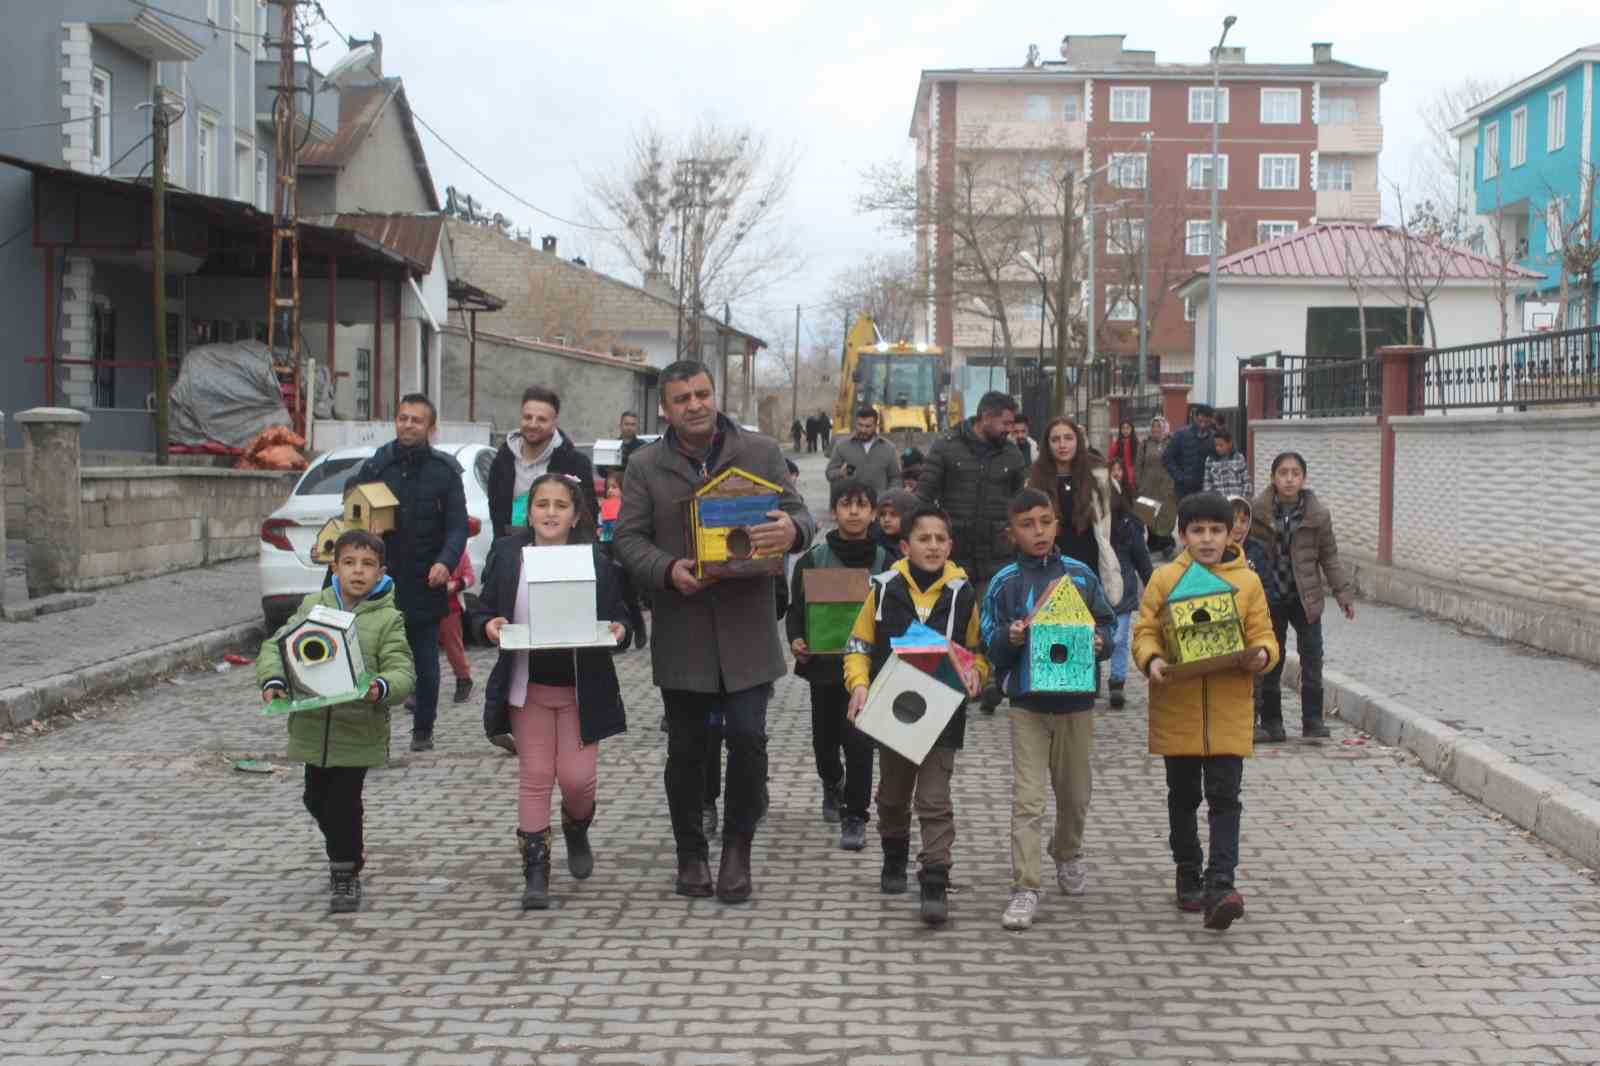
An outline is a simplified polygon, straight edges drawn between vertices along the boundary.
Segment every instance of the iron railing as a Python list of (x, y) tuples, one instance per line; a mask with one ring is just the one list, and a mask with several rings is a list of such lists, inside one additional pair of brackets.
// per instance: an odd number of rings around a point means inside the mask
[(1423, 410), (1438, 411), (1475, 408), (1520, 409), (1535, 406), (1600, 403), (1600, 327), (1586, 327), (1435, 350), (1429, 357), (1422, 372)]
[(1284, 371), (1279, 381), (1268, 379), (1270, 389), (1281, 394), (1268, 396), (1268, 417), (1297, 418), (1372, 416), (1380, 414), (1382, 407), (1382, 378), (1380, 361), (1376, 357), (1358, 358), (1293, 355), (1276, 352), (1250, 358), (1244, 365), (1275, 367)]

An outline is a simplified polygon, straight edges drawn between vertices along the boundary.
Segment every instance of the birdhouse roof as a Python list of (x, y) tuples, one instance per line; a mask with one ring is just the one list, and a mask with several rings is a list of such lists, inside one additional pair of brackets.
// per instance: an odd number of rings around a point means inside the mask
[(531, 546), (523, 548), (523, 580), (529, 582), (571, 582), (595, 580), (593, 552), (588, 544), (558, 546)]
[(696, 497), (781, 493), (782, 487), (737, 467), (730, 467), (711, 479), (696, 491)]
[(1073, 581), (1068, 577), (1062, 577), (1051, 583), (1030, 614), (1029, 624), (1091, 625), (1095, 623), (1092, 615)]
[(1232, 585), (1213, 573), (1209, 569), (1197, 562), (1191, 562), (1168, 596), (1169, 602), (1219, 594), (1231, 594), (1235, 591)]
[(357, 485), (351, 492), (352, 497), (358, 496), (365, 500), (369, 508), (398, 507), (398, 500), (386, 484), (382, 482), (370, 482)]

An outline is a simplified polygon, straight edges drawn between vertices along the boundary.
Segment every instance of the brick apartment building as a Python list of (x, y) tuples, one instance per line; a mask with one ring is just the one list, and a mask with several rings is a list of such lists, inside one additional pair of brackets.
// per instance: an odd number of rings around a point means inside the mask
[[(1064, 37), (1059, 61), (1030, 61), (1019, 67), (925, 70), (921, 75), (910, 132), (915, 142), (919, 220), (916, 257), (928, 280), (929, 303), (919, 336), (954, 352), (956, 365), (991, 363), (996, 299), (1003, 304), (1017, 358), (1053, 349), (1055, 335), (1036, 264), (1054, 292), (1064, 197), (1027, 195), (1030, 182), (1058, 191), (1065, 174), (1076, 176), (1074, 349), (1081, 350), (1085, 309), (1096, 315), (1098, 355), (1116, 357), (1130, 374), (1138, 344), (1139, 244), (1147, 240), (1151, 375), (1191, 381), (1197, 347), (1192, 309), (1170, 289), (1207, 262), (1210, 200), (1211, 63), (1158, 63), (1154, 52), (1126, 49), (1123, 35)], [(1235, 251), (1288, 234), (1314, 221), (1376, 221), (1379, 215), (1380, 88), (1387, 73), (1334, 60), (1331, 45), (1318, 43), (1306, 63), (1248, 63), (1243, 47), (1225, 47), (1219, 58), (1219, 251)], [(1017, 202), (1017, 216), (1010, 227), (995, 219), (964, 227), (959, 215), (975, 195), (978, 202)], [(1095, 181), (1096, 293), (1086, 291), (1085, 174)], [(978, 232), (994, 244), (986, 256), (975, 255)], [(986, 259), (987, 278), (976, 277), (975, 261)]]

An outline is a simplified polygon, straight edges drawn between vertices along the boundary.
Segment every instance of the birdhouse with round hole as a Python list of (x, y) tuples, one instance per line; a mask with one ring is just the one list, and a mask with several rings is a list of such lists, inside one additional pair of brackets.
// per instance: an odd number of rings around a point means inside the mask
[(784, 571), (783, 550), (762, 550), (757, 548), (750, 533), (751, 527), (772, 521), (767, 514), (777, 510), (782, 491), (780, 486), (736, 467), (730, 467), (702, 485), (686, 503), (688, 542), (694, 553), (695, 576), (720, 578), (781, 575)]
[(363, 679), (365, 667), (357, 634), (355, 614), (317, 604), (304, 619), (280, 638), (280, 651), (291, 695), (296, 700), (358, 699), (368, 685)]
[(918, 765), (922, 762), (965, 699), (965, 693), (898, 654), (891, 654), (869, 688), (867, 702), (854, 723), (864, 733)]
[(1095, 626), (1093, 617), (1075, 583), (1066, 576), (1051, 583), (1028, 616), (1027, 647), (1020, 679), (1021, 693), (1093, 693), (1096, 686)]
[(1179, 679), (1236, 667), (1246, 648), (1234, 587), (1198, 562), (1191, 562), (1170, 592), (1162, 608), (1161, 621), (1167, 653), (1166, 677)]
[(384, 482), (370, 482), (348, 487), (344, 494), (342, 514), (327, 521), (319, 531), (310, 554), (314, 563), (327, 564), (334, 563), (334, 546), (341, 535), (350, 530), (365, 530), (379, 536), (396, 529), (398, 500)]

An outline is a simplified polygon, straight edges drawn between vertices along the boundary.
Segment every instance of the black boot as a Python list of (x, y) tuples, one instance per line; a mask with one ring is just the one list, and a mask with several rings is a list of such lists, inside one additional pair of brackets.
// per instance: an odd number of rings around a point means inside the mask
[(918, 877), (921, 890), (921, 918), (927, 925), (936, 926), (944, 924), (948, 917), (948, 866), (924, 866), (919, 871)]
[(724, 903), (740, 903), (749, 899), (753, 890), (751, 870), (751, 836), (744, 834), (725, 834), (722, 849), (716, 887), (717, 899)]
[(1199, 867), (1179, 865), (1176, 871), (1176, 902), (1178, 909), (1187, 912), (1199, 912), (1205, 908), (1205, 889)]
[(351, 862), (330, 862), (330, 913), (345, 913), (359, 911), (361, 898), (361, 887), (357, 863)]
[(1322, 718), (1315, 719), (1304, 719), (1302, 723), (1302, 737), (1306, 739), (1326, 739), (1332, 735)]
[(594, 815), (581, 821), (575, 819), (562, 810), (562, 828), (566, 846), (568, 868), (572, 877), (578, 880), (584, 880), (591, 876), (593, 869), (593, 855), (588, 838), (588, 831)]
[(1244, 900), (1230, 881), (1213, 880), (1207, 886), (1204, 902), (1204, 928), (1221, 931), (1226, 929), (1245, 914)]
[(1109, 681), (1109, 706), (1113, 709), (1121, 709), (1125, 707), (1124, 682)]
[(523, 910), (541, 910), (549, 908), (550, 846), (551, 835), (549, 828), (531, 833), (518, 830), (517, 835), (522, 857), (525, 885), (521, 904)]
[(842, 782), (838, 784), (831, 784), (824, 781), (822, 785), (822, 817), (824, 822), (830, 824), (838, 824), (841, 819), (840, 806), (841, 802)]
[(904, 894), (908, 886), (907, 868), (909, 853), (909, 837), (888, 837), (881, 837), (883, 860), (880, 889), (883, 894)]
[(457, 704), (466, 702), (473, 688), (473, 681), (471, 677), (464, 677), (456, 680), (453, 702)]
[(713, 888), (708, 861), (705, 856), (679, 854), (678, 859), (678, 871), (674, 889), (675, 894), (693, 898), (710, 897), (713, 893)]

